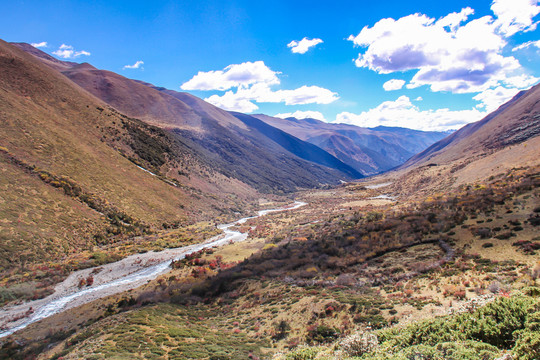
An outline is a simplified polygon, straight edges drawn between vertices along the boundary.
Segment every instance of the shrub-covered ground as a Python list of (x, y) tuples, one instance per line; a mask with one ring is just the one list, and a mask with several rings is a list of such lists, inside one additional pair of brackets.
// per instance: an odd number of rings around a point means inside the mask
[[(49, 358), (55, 354), (75, 358), (87, 355), (108, 358), (125, 358), (128, 342), (117, 341), (126, 333), (144, 333), (145, 355), (173, 358), (168, 342), (181, 349), (180, 343), (193, 340), (163, 338), (161, 333), (171, 314), (205, 312), (197, 322), (204, 340), (215, 330), (223, 342), (211, 337), (199, 343), (200, 359), (212, 359), (211, 349), (224, 359), (249, 358), (269, 359), (275, 351), (287, 350), (286, 359), (336, 358), (364, 343), (372, 350), (364, 359), (448, 359), (495, 359), (505, 351), (530, 352), (526, 346), (536, 343), (532, 313), (538, 310), (537, 297), (523, 289), (538, 284), (540, 268), (534, 247), (522, 244), (538, 244), (539, 190), (540, 180), (537, 174), (519, 171), (486, 183), (466, 186), (451, 194), (430, 197), (423, 201), (369, 209), (343, 208), (337, 199), (323, 198), (319, 207), (255, 219), (242, 226), (257, 238), (208, 252), (197, 253), (175, 264), (170, 273), (129, 294), (118, 297), (96, 311), (98, 315), (67, 333), (55, 330), (33, 350), (30, 345), (39, 342), (9, 341), (4, 347), (21, 358), (52, 343), (59, 345), (41, 358)], [(193, 322), (179, 314), (175, 319), (184, 326)], [(364, 190), (345, 190), (351, 196), (361, 196)], [(144, 324), (133, 324), (140, 314), (146, 314)]]
[(515, 359), (532, 360), (540, 358), (540, 289), (535, 287), (527, 287), (520, 293), (510, 297), (500, 297), (485, 306), (466, 312), (422, 321), (405, 326), (398, 326), (371, 332), (356, 333), (332, 344), (331, 346), (305, 347), (286, 353), (276, 355), (274, 359), (298, 360), (319, 359), (405, 360), (414, 359), (447, 360), (482, 360), (495, 359), (511, 353)]

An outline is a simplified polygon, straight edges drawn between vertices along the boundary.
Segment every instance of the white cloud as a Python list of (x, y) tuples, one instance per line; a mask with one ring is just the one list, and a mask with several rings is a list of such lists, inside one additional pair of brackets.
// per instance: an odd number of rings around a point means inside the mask
[(523, 70), (518, 60), (511, 56), (504, 56), (502, 52), (507, 43), (506, 36), (514, 31), (530, 30), (535, 25), (526, 20), (531, 19), (537, 8), (527, 0), (521, 0), (517, 7), (525, 12), (525, 16), (511, 9), (506, 0), (494, 1), (492, 8), (498, 18), (487, 16), (467, 21), (474, 11), (469, 8), (464, 8), (458, 13), (452, 13), (437, 20), (418, 13), (394, 20), (390, 18), (380, 20), (372, 27), (364, 27), (358, 35), (348, 37), (355, 45), (368, 48), (355, 60), (356, 66), (368, 68), (382, 74), (412, 70), (417, 70), (407, 88), (414, 88), (425, 85), (429, 86), (432, 91), (449, 91), (455, 93), (468, 93), (481, 92), (507, 83), (508, 78), (523, 75)]
[(473, 99), (480, 102), (475, 108), (486, 110), (488, 113), (493, 111), (516, 95), (520, 90), (529, 88), (540, 80), (540, 78), (533, 77), (528, 75), (521, 75), (504, 78), (501, 82), (503, 84), (493, 88), (488, 88), (474, 96)]
[(500, 32), (506, 36), (510, 36), (518, 32), (535, 30), (537, 23), (533, 23), (533, 18), (540, 13), (540, 6), (537, 6), (537, 0), (494, 0), (491, 6), (491, 9), (498, 19), (495, 22), (499, 32)]
[(84, 50), (80, 51), (75, 51), (73, 47), (74, 46), (63, 44), (59, 47), (59, 49), (53, 52), (53, 54), (59, 57), (66, 59), (71, 59), (76, 58), (82, 55), (88, 56), (92, 55), (90, 53)]
[(482, 102), (476, 107), (484, 109), (488, 112), (491, 112), (495, 110), (502, 104), (508, 101), (517, 94), (519, 90), (515, 88), (507, 88), (500, 86), (493, 89), (488, 89), (481, 93), (480, 93), (473, 97), (473, 99)]
[(32, 46), (38, 48), (46, 47), (48, 46), (47, 42), (41, 42), (39, 43), (31, 43)]
[(273, 116), (276, 117), (285, 119), (291, 117), (293, 117), (299, 119), (303, 119), (310, 118), (319, 120), (323, 121), (327, 121), (326, 120), (321, 112), (315, 111), (296, 111), (292, 113), (280, 113)]
[(513, 52), (531, 47), (532, 46), (536, 47), (540, 49), (540, 40), (536, 40), (538, 41), (529, 41), (525, 43), (519, 45), (513, 48), (512, 51)]
[(262, 61), (230, 65), (221, 71), (200, 72), (180, 87), (184, 90), (215, 90), (219, 91), (228, 90), (224, 95), (215, 94), (205, 99), (214, 105), (231, 111), (251, 112), (259, 108), (254, 102), (284, 103), (288, 105), (313, 104), (327, 104), (339, 99), (338, 94), (318, 86), (302, 86), (296, 89), (278, 90), (272, 90), (270, 86), (281, 84), (277, 76), (280, 72), (275, 72), (266, 66)]
[(236, 111), (245, 113), (249, 113), (255, 111), (259, 107), (252, 102), (246, 99), (239, 97), (231, 91), (227, 91), (224, 95), (220, 96), (216, 95), (212, 95), (204, 100), (218, 107), (228, 111)]
[(502, 80), (502, 84), (503, 83), (507, 86), (513, 87), (519, 89), (526, 89), (537, 83), (540, 79), (529, 75), (522, 74), (522, 75), (508, 77)]
[(278, 72), (273, 71), (265, 65), (263, 61), (258, 61), (254, 62), (246, 62), (239, 64), (228, 65), (224, 70), (200, 72), (188, 81), (181, 85), (181, 89), (186, 90), (227, 90), (236, 87), (246, 87), (252, 84), (259, 83), (264, 83), (269, 85), (274, 84), (279, 84), (279, 80), (277, 77)]
[(405, 82), (404, 80), (395, 79), (391, 79), (383, 84), (383, 87), (385, 91), (389, 91), (398, 90), (402, 88), (404, 86)]
[(437, 25), (444, 28), (446, 27), (450, 29), (451, 32), (455, 32), (462, 22), (465, 22), (470, 15), (474, 14), (474, 10), (468, 7), (463, 9), (458, 13), (454, 12), (447, 15), (443, 17), (437, 21)]
[(291, 48), (291, 52), (294, 53), (305, 54), (310, 48), (315, 46), (321, 43), (323, 43), (323, 40), (318, 38), (310, 39), (306, 38), (305, 36), (302, 40), (298, 41), (293, 40), (286, 46), (290, 48)]
[(138, 69), (143, 67), (141, 66), (145, 63), (143, 61), (139, 60), (140, 61), (136, 61), (135, 64), (131, 65), (126, 65), (122, 68), (125, 69)]
[(252, 102), (283, 103), (286, 105), (321, 104), (329, 104), (339, 98), (337, 94), (327, 89), (316, 86), (303, 86), (299, 88), (291, 90), (279, 90), (273, 91), (266, 83), (255, 84), (248, 88), (244, 88), (240, 87), (236, 92), (228, 91), (223, 96), (213, 95), (204, 100), (216, 106), (221, 107), (226, 110), (246, 112), (251, 112), (259, 108)]
[(413, 105), (407, 96), (401, 96), (394, 101), (386, 101), (374, 108), (359, 114), (355, 114), (347, 112), (343, 112), (337, 115), (335, 122), (351, 124), (363, 127), (392, 126), (403, 127), (427, 131), (443, 131), (451, 129), (457, 129), (468, 123), (480, 120), (488, 113), (482, 112), (477, 109), (454, 111), (448, 109), (426, 110), (422, 111), (417, 106)]
[(424, 99), (420, 96), (419, 96), (414, 100), (417, 101), (421, 101)]
[(339, 98), (337, 94), (327, 89), (317, 86), (305, 86), (292, 90), (279, 90), (275, 92), (281, 99), (279, 102), (285, 102), (286, 105), (291, 105), (310, 104), (314, 103), (319, 104), (327, 104), (331, 103), (335, 101)]

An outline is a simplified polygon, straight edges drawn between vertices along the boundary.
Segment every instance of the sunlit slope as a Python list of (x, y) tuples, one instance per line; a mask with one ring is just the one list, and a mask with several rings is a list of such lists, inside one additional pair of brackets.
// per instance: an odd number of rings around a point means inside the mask
[[(403, 168), (412, 167), (431, 163), (444, 164), (467, 158), (475, 158), (488, 156), (506, 148), (520, 144), (528, 140), (540, 135), (540, 84), (527, 91), (522, 92), (480, 121), (469, 124), (415, 156), (402, 166)], [(527, 153), (532, 149), (522, 149), (523, 154)], [(520, 159), (516, 158), (516, 164)]]
[[(161, 228), (163, 224), (182, 224), (218, 215), (229, 205), (215, 196), (183, 185), (181, 181), (166, 176), (170, 164), (174, 164), (176, 173), (190, 169), (202, 169), (206, 166), (196, 160), (182, 144), (169, 139), (161, 130), (122, 115), (83, 90), (55, 70), (15, 47), (0, 41), (0, 160), (2, 164), (2, 191), (0, 195), (0, 206), (2, 257), (8, 262), (10, 258), (23, 259), (27, 251), (30, 257), (36, 256), (35, 246), (43, 248), (42, 254), (74, 251), (80, 245), (87, 248), (113, 236), (124, 234), (133, 235), (153, 229)], [(136, 163), (156, 173), (163, 172), (157, 176), (138, 167)]]

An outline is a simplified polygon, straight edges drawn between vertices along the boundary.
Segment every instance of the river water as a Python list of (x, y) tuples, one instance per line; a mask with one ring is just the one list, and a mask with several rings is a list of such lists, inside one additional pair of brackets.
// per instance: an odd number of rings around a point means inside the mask
[[(242, 224), (251, 219), (271, 213), (297, 209), (307, 204), (303, 202), (295, 202), (294, 204), (284, 207), (259, 211), (257, 215), (240, 219), (232, 223), (217, 226), (224, 233), (210, 239), (203, 243), (172, 249), (167, 249), (160, 252), (151, 253), (151, 257), (166, 259), (158, 263), (113, 280), (100, 283), (96, 282), (93, 286), (80, 290), (72, 291), (66, 294), (58, 294), (58, 291), (44, 299), (29, 302), (19, 306), (28, 308), (32, 306), (33, 310), (32, 314), (15, 322), (0, 333), (0, 338), (8, 336), (24, 328), (33, 323), (76, 306), (107, 296), (139, 287), (147, 282), (168, 271), (172, 261), (183, 259), (187, 254), (211, 247), (224, 245), (230, 242), (239, 242), (247, 239), (249, 234), (231, 230), (231, 227)], [(70, 275), (64, 282), (71, 281), (82, 273), (86, 276), (91, 273), (93, 269), (86, 269)], [(125, 267), (126, 258), (116, 263), (107, 264), (100, 268), (113, 269), (117, 267)], [(62, 288), (62, 283), (55, 288)]]

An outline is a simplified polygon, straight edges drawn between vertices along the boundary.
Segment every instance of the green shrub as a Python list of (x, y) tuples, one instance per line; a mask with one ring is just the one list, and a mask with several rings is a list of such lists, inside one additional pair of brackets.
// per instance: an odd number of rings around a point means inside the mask
[(305, 347), (307, 348), (303, 348), (297, 349), (287, 354), (286, 359), (287, 360), (310, 360), (315, 359), (316, 355), (320, 352), (320, 349), (315, 347)]
[(310, 330), (307, 335), (307, 339), (308, 343), (320, 343), (329, 342), (338, 338), (339, 336), (339, 330), (334, 328), (323, 325), (318, 325), (318, 326)]
[(434, 346), (418, 345), (407, 348), (400, 352), (396, 358), (412, 359), (419, 360), (480, 360), (495, 359), (500, 354), (500, 350), (493, 346), (484, 343), (471, 341), (466, 341), (464, 342), (447, 342), (438, 344)]
[(523, 294), (528, 295), (526, 296), (536, 297), (540, 296), (540, 288), (532, 286), (530, 286), (522, 289)]
[(472, 340), (489, 344), (502, 349), (508, 349), (512, 347), (515, 341), (514, 332), (525, 328), (527, 317), (535, 301), (529, 297), (522, 297), (506, 298), (502, 297), (472, 313), (466, 313), (433, 319), (413, 324), (405, 328), (393, 328), (380, 331), (378, 335), (382, 345), (386, 347), (393, 347), (400, 349), (417, 345), (425, 345), (434, 346), (439, 343)]
[(227, 354), (223, 352), (219, 352), (215, 354), (211, 356), (210, 355), (210, 360), (231, 360), (231, 357)]
[(539, 330), (533, 331), (527, 329), (519, 332), (513, 352), (517, 359), (524, 360), (536, 360), (540, 359), (540, 334)]

